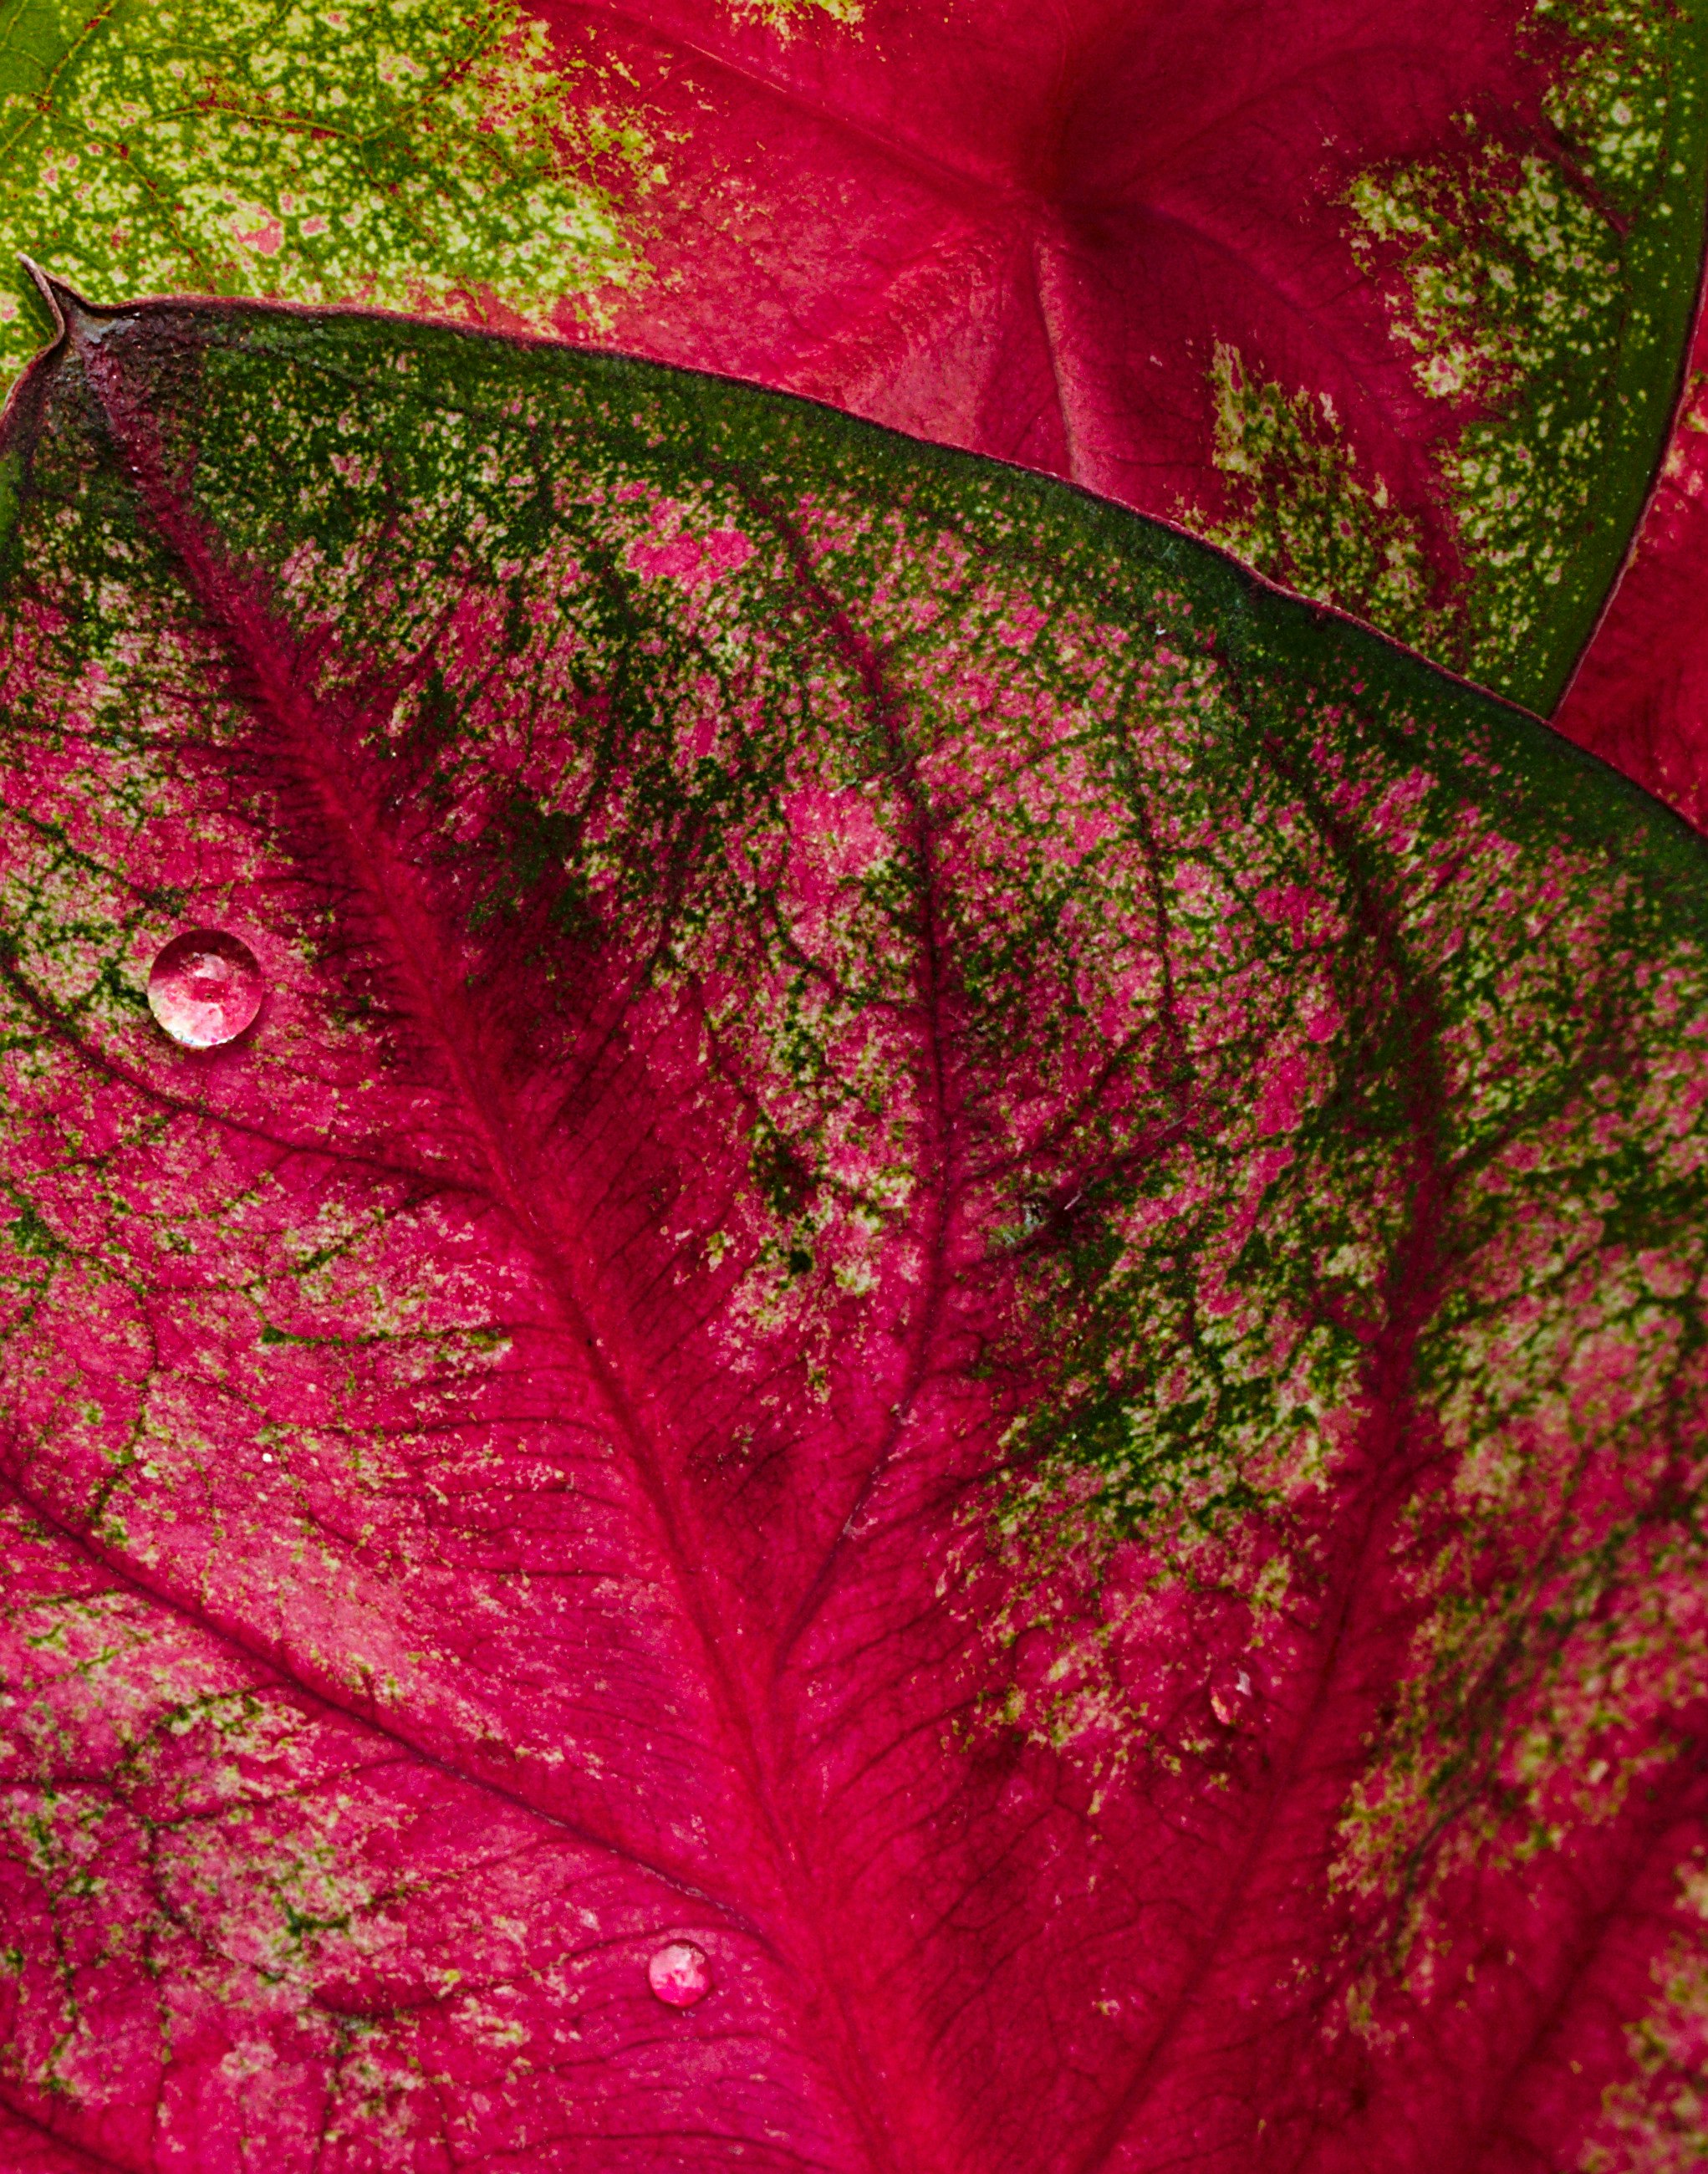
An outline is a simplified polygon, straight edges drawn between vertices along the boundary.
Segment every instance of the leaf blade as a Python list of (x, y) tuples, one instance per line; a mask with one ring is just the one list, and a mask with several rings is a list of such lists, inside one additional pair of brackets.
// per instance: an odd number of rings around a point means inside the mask
[[(1662, 812), (1531, 721), (1116, 508), (768, 395), (617, 360), (344, 316), (148, 307), (78, 316), (14, 415), (21, 512), (8, 581), (7, 957), (14, 1584), (30, 1602), (9, 1662), (24, 1709), (14, 1866), (32, 1923), (8, 2091), (58, 2132), (138, 2167), (197, 2133), (211, 2160), (533, 2155), (545, 2165), (1101, 2166), (1317, 2163), (1473, 2164), (1505, 2099), (1532, 2150), (1576, 2152), (1631, 2062), (1592, 2018), (1641, 2022), (1651, 1956), (1691, 1925), (1675, 1876), (1699, 1829), (1696, 1468), (1669, 1429), (1698, 1409), (1700, 847)], [(255, 1041), (192, 1059), (156, 1036), (137, 993), (153, 943), (198, 920), (243, 934), (273, 984)], [(711, 1957), (713, 1993), (660, 2024), (646, 1956), (684, 1939)]]
[(1700, 18), (1540, 8), (1454, 15), (1301, 9), (1257, 25), (1241, 8), (1167, 28), (1114, 8), (1057, 19), (997, 6), (941, 16), (899, 4), (781, 42), (662, 1), (643, 10), (548, 8), (566, 51), (619, 51), (673, 149), (670, 186), (652, 211), (654, 279), (618, 302), (617, 338), (642, 351), (808, 392), (920, 434), (1041, 467), (1224, 544), (1277, 580), (1346, 608), (1516, 700), (1551, 706), (1610, 587), (1662, 446), (1700, 264), (1707, 161)]

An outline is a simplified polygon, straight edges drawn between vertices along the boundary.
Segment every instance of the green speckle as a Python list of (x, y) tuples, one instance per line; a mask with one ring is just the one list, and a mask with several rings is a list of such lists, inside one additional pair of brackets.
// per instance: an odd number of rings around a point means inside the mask
[(16, 1252), (51, 1259), (63, 1250), (60, 1241), (41, 1219), (33, 1204), (13, 1194), (14, 1212), (11, 1218), (0, 1224), (0, 1230)]
[(858, 24), (864, 15), (864, 0), (729, 0), (732, 13), (765, 22), (768, 26), (786, 35), (801, 26), (815, 13), (835, 23), (851, 27)]
[(1436, 457), (1457, 544), (1468, 571), (1459, 620), (1447, 648), (1475, 676), (1506, 691), (1527, 693), (1533, 646), (1578, 554), (1618, 425), (1612, 377), (1620, 343), (1625, 296), (1621, 252), (1613, 228), (1545, 162), (1481, 150), (1464, 169), (1420, 165), (1381, 178), (1363, 176), (1352, 192), (1359, 253), (1376, 279), (1388, 263), (1398, 266), (1393, 299), (1395, 337), (1413, 354), (1413, 376), (1425, 396), (1463, 408), (1472, 417)]
[(1237, 349), (1219, 343), (1213, 367), (1216, 466), (1230, 483), (1230, 516), (1203, 533), (1304, 595), (1346, 608), (1420, 647), (1429, 647), (1442, 636), (1442, 615), (1434, 603), (1422, 524), (1394, 506), (1381, 477), (1363, 479), (1328, 396), (1288, 392), (1276, 383), (1248, 376)]

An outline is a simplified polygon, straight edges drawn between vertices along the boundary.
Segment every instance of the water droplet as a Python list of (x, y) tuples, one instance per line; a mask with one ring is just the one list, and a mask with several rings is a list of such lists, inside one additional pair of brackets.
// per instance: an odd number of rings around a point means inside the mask
[(252, 1023), (259, 1010), (265, 989), (260, 968), (251, 949), (238, 938), (223, 931), (199, 928), (174, 937), (158, 954), (151, 968), (147, 991), (149, 1005), (158, 1023), (172, 1039), (186, 1047), (203, 1050), (232, 1041)]
[(648, 1982), (654, 1995), (662, 2002), (673, 2008), (685, 2009), (698, 2004), (711, 1988), (711, 1973), (707, 1955), (696, 1945), (688, 1941), (673, 1941), (658, 1949), (650, 1958), (647, 1967)]
[(1209, 1701), (1216, 1718), (1225, 1728), (1236, 1728), (1251, 1717), (1256, 1691), (1248, 1671), (1242, 1667), (1230, 1666), (1219, 1674), (1210, 1686)]

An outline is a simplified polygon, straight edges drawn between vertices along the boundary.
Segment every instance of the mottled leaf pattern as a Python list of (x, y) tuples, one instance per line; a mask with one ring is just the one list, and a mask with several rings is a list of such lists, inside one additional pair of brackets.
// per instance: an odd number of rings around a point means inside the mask
[(1708, 127), (1708, 14), (1697, 0), (1398, 0), (1143, 9), (1126, 0), (869, 2), (858, 21), (782, 37), (700, 0), (538, 0), (566, 58), (587, 68), (619, 61), (667, 178), (644, 212), (649, 277), (613, 299), (613, 327), (625, 345), (810, 392), (905, 429), (1043, 468), (1212, 536), (1292, 587), (1341, 604), (1503, 693), (1543, 707), (1555, 699), (1620, 560), (1664, 439), (1700, 255)]
[[(1684, 2167), (1699, 2153), (1704, 1951), (1705, 858), (1681, 825), (1542, 727), (1170, 533), (1055, 484), (767, 394), (630, 362), (355, 315), (164, 306), (73, 318), (11, 413), (0, 697), (0, 1410), (6, 1512), (4, 2107), (19, 2163), (143, 2170), (806, 2169), (889, 2174)], [(247, 942), (269, 985), (250, 1035), (201, 1055), (165, 1040), (141, 993), (155, 949), (195, 925)]]
[[(371, 303), (619, 344), (810, 393), (920, 434), (1043, 468), (1207, 534), (1294, 588), (1343, 606), (1504, 693), (1543, 706), (1557, 696), (1620, 560), (1664, 438), (1700, 254), (1708, 143), (1708, 0), (1227, 0), (1162, 16), (1126, 0), (12, 0), (0, 16), (0, 235), (100, 299), (173, 290)], [(19, 369), (46, 327), (19, 280), (0, 290), (0, 374)]]
[(620, 173), (643, 198), (653, 172), (645, 138), (592, 100), (574, 113), (543, 27), (508, 0), (357, 0), (326, 7), (296, 0), (8, 0), (0, 13), (0, 215), (6, 246), (0, 277), (0, 381), (8, 384), (42, 341), (46, 318), (16, 258), (25, 251), (92, 294), (205, 292), (306, 301), (355, 300), (549, 332), (559, 321), (601, 324), (608, 295), (636, 275), (636, 259), (601, 176)]

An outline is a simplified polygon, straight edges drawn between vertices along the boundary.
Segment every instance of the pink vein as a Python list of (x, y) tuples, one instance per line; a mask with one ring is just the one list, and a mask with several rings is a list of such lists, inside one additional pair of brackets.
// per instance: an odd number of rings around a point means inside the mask
[(830, 1963), (833, 1944), (824, 1924), (824, 1893), (781, 1820), (752, 1704), (726, 1647), (726, 1625), (740, 1620), (741, 1601), (695, 1543), (691, 1515), (672, 1482), (684, 1463), (653, 1403), (628, 1378), (620, 1349), (575, 1244), (549, 1218), (553, 1188), (527, 1146), (501, 1077), (483, 1057), (479, 1029), (409, 870), (388, 848), (370, 811), (352, 792), (334, 726), (292, 669), (290, 646), (256, 594), (221, 565), (165, 475), (153, 430), (93, 324), (72, 302), (66, 311), (69, 331), (150, 519), (181, 564), (188, 592), (238, 666), (251, 706), (262, 708), (299, 760), (320, 804), (320, 815), (388, 933), (403, 998), (443, 1061), (486, 1169), (492, 1199), (528, 1246), (571, 1341), (578, 1349), (650, 1507), (683, 1617), (699, 1646), (715, 1711), (769, 1853), (789, 1933), (774, 1945), (809, 1969), (828, 1996), (815, 2006), (831, 2020), (844, 2103), (872, 2166), (885, 2174), (912, 2174), (878, 2099), (876, 2063), (846, 1988)]

